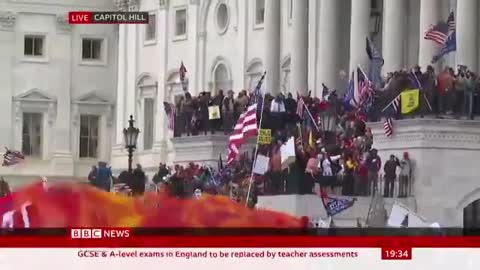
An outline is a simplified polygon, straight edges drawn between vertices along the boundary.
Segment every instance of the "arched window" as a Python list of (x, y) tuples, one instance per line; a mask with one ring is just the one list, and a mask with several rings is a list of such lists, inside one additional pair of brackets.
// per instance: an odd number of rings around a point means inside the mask
[(225, 65), (223, 64), (219, 64), (215, 70), (214, 77), (215, 79), (214, 84), (215, 86), (213, 90), (216, 94), (218, 90), (222, 90), (225, 92), (231, 89), (231, 83), (229, 79), (228, 71)]
[(471, 203), (464, 208), (464, 213), (463, 224), (464, 228), (480, 228), (480, 199)]
[[(261, 60), (257, 59), (253, 59), (247, 66), (246, 75), (248, 91), (253, 91), (256, 87), (263, 74), (265, 71), (262, 63)], [(262, 90), (265, 94), (265, 87), (266, 83), (262, 84)]]
[(137, 100), (138, 108), (137, 112), (138, 118), (138, 123), (139, 127), (142, 131), (143, 136), (140, 136), (140, 141), (139, 145), (143, 146), (143, 150), (150, 150), (153, 148), (155, 132), (155, 125), (156, 109), (157, 99), (156, 101), (157, 93), (157, 82), (151, 75), (147, 74), (141, 74), (137, 82)]
[(216, 24), (219, 34), (224, 34), (227, 30), (230, 18), (229, 9), (226, 3), (224, 3), (220, 2), (217, 6), (216, 11)]

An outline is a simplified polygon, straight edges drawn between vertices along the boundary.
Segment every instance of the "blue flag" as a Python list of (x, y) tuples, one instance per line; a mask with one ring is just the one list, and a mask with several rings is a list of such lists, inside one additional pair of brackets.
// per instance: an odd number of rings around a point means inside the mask
[(328, 215), (330, 216), (334, 216), (353, 206), (355, 201), (356, 201), (356, 198), (335, 198), (331, 197), (324, 193), (321, 194), (322, 201), (326, 210)]
[(433, 63), (435, 63), (441, 59), (446, 55), (451, 52), (456, 51), (456, 33), (454, 30), (448, 37), (446, 41), (443, 45), (439, 53), (433, 57), (432, 62)]
[(348, 84), (345, 96), (344, 97), (343, 103), (346, 110), (352, 110), (355, 106), (356, 108), (357, 103), (355, 99), (355, 89), (354, 78), (354, 74), (352, 71), (351, 77)]
[(375, 88), (380, 88), (382, 80), (381, 73), (382, 66), (384, 65), (384, 60), (381, 54), (372, 41), (368, 38), (366, 38), (366, 51), (368, 56), (370, 60), (369, 71), (368, 69), (369, 74), (368, 75), (370, 78)]

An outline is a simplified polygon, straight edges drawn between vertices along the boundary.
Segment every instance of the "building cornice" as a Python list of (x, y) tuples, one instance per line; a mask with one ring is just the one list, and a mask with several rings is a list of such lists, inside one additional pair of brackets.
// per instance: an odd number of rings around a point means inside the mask
[(14, 12), (8, 11), (1, 11), (0, 14), (0, 31), (13, 31), (15, 26), (16, 20), (16, 15)]
[(113, 1), (115, 5), (119, 11), (128, 11), (128, 0), (113, 0)]
[(68, 15), (64, 14), (61, 14), (56, 16), (56, 22), (57, 32), (60, 33), (70, 33), (72, 29), (72, 25), (70, 23), (69, 25)]
[(158, 0), (158, 4), (159, 8), (160, 9), (162, 10), (167, 8), (168, 6), (168, 0)]
[(393, 126), (394, 133), (392, 137), (385, 136), (382, 123), (369, 123), (368, 126), (371, 127), (374, 139), (374, 147), (380, 150), (385, 150), (404, 149), (408, 144), (408, 148), (437, 149), (451, 149), (474, 150), (480, 150), (480, 121), (447, 120), (433, 119), (411, 119), (405, 120), (394, 121)]
[(128, 0), (128, 11), (138, 11), (140, 6), (139, 0)]

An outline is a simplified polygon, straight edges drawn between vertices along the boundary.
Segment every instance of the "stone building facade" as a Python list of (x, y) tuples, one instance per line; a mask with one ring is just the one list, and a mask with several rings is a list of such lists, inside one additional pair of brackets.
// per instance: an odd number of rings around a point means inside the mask
[(345, 89), (351, 69), (361, 66), (366, 71), (368, 67), (365, 38), (370, 37), (385, 57), (384, 73), (416, 65), (427, 66), (438, 49), (432, 41), (424, 40), (423, 35), (428, 26), (442, 20), (446, 20), (450, 11), (454, 11), (457, 19), (458, 53), (449, 55), (440, 65), (465, 64), (476, 72), (479, 63), (478, 34), (478, 22), (473, 14), (477, 14), (480, 8), (475, 0), (458, 1), (452, 0), (320, 0), (125, 0), (115, 0), (116, 7), (121, 10), (136, 10), (150, 12), (150, 25), (120, 25), (119, 30), (116, 136), (112, 152), (112, 164), (118, 168), (126, 168), (126, 163), (122, 132), (131, 114), (135, 117), (137, 126), (144, 132), (140, 137), (136, 159), (152, 171), (160, 161), (168, 163), (175, 162), (175, 152), (170, 133), (166, 127), (163, 101), (172, 102), (175, 96), (183, 94), (179, 76), (179, 70), (182, 60), (186, 67), (188, 91), (194, 95), (206, 90), (214, 94), (218, 89), (239, 91), (254, 88), (264, 71), (269, 71), (263, 88), (274, 94), (281, 92), (310, 92), (319, 97), (322, 83), (341, 92)]
[(84, 177), (92, 165), (99, 160), (109, 160), (113, 132), (115, 128), (115, 113), (114, 106), (116, 94), (117, 46), (118, 42), (116, 26), (108, 25), (69, 25), (67, 14), (73, 10), (113, 10), (115, 5), (109, 0), (1, 0), (0, 5), (0, 84), (2, 88), (0, 92), (0, 105), (2, 116), (0, 120), (0, 144), (9, 148), (23, 151), (27, 156), (27, 161), (19, 165), (11, 167), (0, 167), (0, 175), (5, 176), (14, 186), (38, 176), (46, 176), (52, 179), (59, 178)]

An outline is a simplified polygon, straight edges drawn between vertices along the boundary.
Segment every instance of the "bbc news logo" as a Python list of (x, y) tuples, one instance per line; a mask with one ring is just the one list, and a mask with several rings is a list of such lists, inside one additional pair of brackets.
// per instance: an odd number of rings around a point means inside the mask
[(148, 12), (101, 12), (79, 11), (71, 11), (68, 15), (69, 24), (148, 24), (149, 16)]
[(95, 239), (118, 238), (129, 238), (131, 235), (131, 230), (129, 229), (71, 229), (71, 239)]

